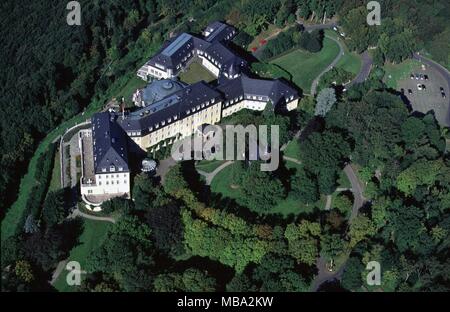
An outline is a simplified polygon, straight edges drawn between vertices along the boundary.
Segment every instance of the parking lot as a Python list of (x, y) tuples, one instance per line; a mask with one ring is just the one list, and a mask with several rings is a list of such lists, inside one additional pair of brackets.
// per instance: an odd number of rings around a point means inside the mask
[[(417, 67), (411, 74), (428, 75), (428, 80), (423, 79), (411, 79), (409, 73), (407, 78), (398, 81), (398, 89), (404, 88), (404, 94), (410, 102), (413, 110), (425, 113), (431, 110), (434, 110), (436, 118), (441, 125), (448, 125), (449, 122), (447, 118), (449, 107), (449, 88), (446, 79), (436, 70), (432, 67), (428, 66)], [(426, 90), (418, 90), (418, 84), (422, 84), (426, 86)], [(443, 87), (447, 98), (443, 98), (441, 94), (440, 87)], [(412, 94), (408, 93), (409, 88), (412, 92)]]

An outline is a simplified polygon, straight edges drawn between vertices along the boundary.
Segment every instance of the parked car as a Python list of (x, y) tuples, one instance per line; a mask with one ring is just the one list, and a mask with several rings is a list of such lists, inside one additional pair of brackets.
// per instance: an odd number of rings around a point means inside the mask
[(411, 94), (413, 93), (411, 89), (408, 89), (408, 94), (412, 95)]
[(338, 31), (338, 28), (335, 26), (333, 26), (333, 29), (334, 31)]
[(414, 74), (410, 74), (410, 79), (414, 79)]
[(400, 91), (403, 95), (405, 92), (404, 87), (403, 89), (402, 87)]
[(440, 92), (444, 92), (444, 88), (442, 87), (440, 87)]
[(419, 75), (417, 74), (415, 74), (415, 79), (418, 80), (419, 80)]
[(425, 81), (428, 81), (429, 78), (428, 75), (425, 74), (424, 77)]
[(424, 80), (424, 75), (422, 74), (419, 75), (420, 80)]
[(425, 90), (426, 90), (426, 87), (423, 83), (422, 85), (422, 89)]
[(417, 88), (418, 90), (422, 90), (422, 84), (417, 84)]
[(441, 92), (441, 94), (442, 98), (446, 98), (446, 96), (445, 92)]

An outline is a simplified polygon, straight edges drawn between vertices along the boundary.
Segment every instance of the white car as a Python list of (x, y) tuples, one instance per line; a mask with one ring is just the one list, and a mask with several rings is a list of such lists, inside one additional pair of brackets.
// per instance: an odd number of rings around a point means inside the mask
[(333, 28), (334, 31), (338, 31), (338, 29), (335, 25)]
[(423, 88), (422, 89), (422, 84), (417, 84), (417, 88), (418, 90), (422, 90)]

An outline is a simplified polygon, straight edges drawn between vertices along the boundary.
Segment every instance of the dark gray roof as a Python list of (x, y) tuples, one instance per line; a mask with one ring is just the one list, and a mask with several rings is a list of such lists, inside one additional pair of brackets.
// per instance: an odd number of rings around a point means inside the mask
[(167, 41), (165, 43), (162, 48), (155, 56), (150, 59), (148, 63), (154, 66), (158, 64), (166, 68), (176, 69), (176, 66), (183, 62), (183, 60), (187, 55), (193, 51), (194, 47), (194, 38), (191, 34), (183, 33), (178, 36)]
[(161, 100), (155, 103), (128, 114), (124, 119), (120, 118), (117, 119), (118, 124), (127, 132), (141, 132), (135, 136), (144, 135), (153, 131), (162, 126), (161, 122), (165, 125), (172, 123), (189, 115), (199, 107), (201, 110), (204, 103), (204, 108), (212, 104), (206, 103), (213, 99), (215, 103), (222, 98), (220, 93), (203, 81), (200, 81), (175, 92)]
[(210, 33), (206, 36), (205, 34), (205, 40), (209, 42), (217, 41), (231, 40), (234, 35), (236, 31), (234, 27), (224, 23), (217, 21), (210, 23), (206, 28), (205, 31), (206, 32)]
[[(109, 172), (125, 172), (129, 171), (128, 165), (127, 144), (127, 139), (126, 134), (116, 122), (118, 116), (114, 113), (102, 112), (93, 115), (92, 120), (93, 151), (94, 157), (94, 167), (95, 173)], [(114, 166), (114, 171), (109, 170)]]
[(221, 70), (227, 70), (231, 64), (241, 64), (246, 62), (230, 50), (226, 45), (225, 38), (231, 39), (232, 35), (235, 31), (234, 27), (228, 25), (220, 22), (211, 23), (209, 27), (214, 27), (213, 33), (203, 39), (187, 33), (183, 33), (165, 42), (163, 46), (156, 55), (149, 60), (147, 64), (158, 67), (157, 64), (170, 69), (177, 73), (177, 66), (186, 61), (187, 56), (190, 52), (191, 54), (190, 58), (194, 49), (195, 48), (206, 52), (223, 66)]
[(180, 81), (169, 79), (162, 79), (160, 80), (154, 80), (151, 82), (144, 88), (140, 90), (140, 100), (144, 101), (144, 105), (147, 106), (156, 102), (179, 90), (183, 89), (187, 85)]
[(245, 96), (254, 96), (263, 97), (262, 101), (266, 101), (270, 100), (275, 106), (283, 99), (290, 98), (292, 95), (294, 100), (300, 97), (297, 91), (286, 83), (279, 79), (271, 80), (257, 79), (251, 78), (242, 73), (239, 78), (233, 79), (223, 83), (218, 86), (217, 89), (224, 94), (225, 102), (236, 98), (242, 95)]

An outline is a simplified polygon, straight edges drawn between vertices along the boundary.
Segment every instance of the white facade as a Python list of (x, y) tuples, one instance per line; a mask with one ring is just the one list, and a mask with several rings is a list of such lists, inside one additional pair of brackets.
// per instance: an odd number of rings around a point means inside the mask
[(80, 181), (81, 189), (81, 195), (103, 195), (114, 194), (118, 196), (123, 195), (129, 195), (130, 191), (130, 172), (117, 172), (115, 173), (108, 173), (96, 174), (94, 179), (89, 183), (83, 183), (83, 176)]
[(137, 73), (137, 76), (146, 81), (148, 76), (152, 76), (158, 79), (171, 79), (175, 77), (176, 76), (171, 69), (167, 69), (165, 70), (163, 66), (156, 67), (149, 64), (146, 64), (140, 68)]

